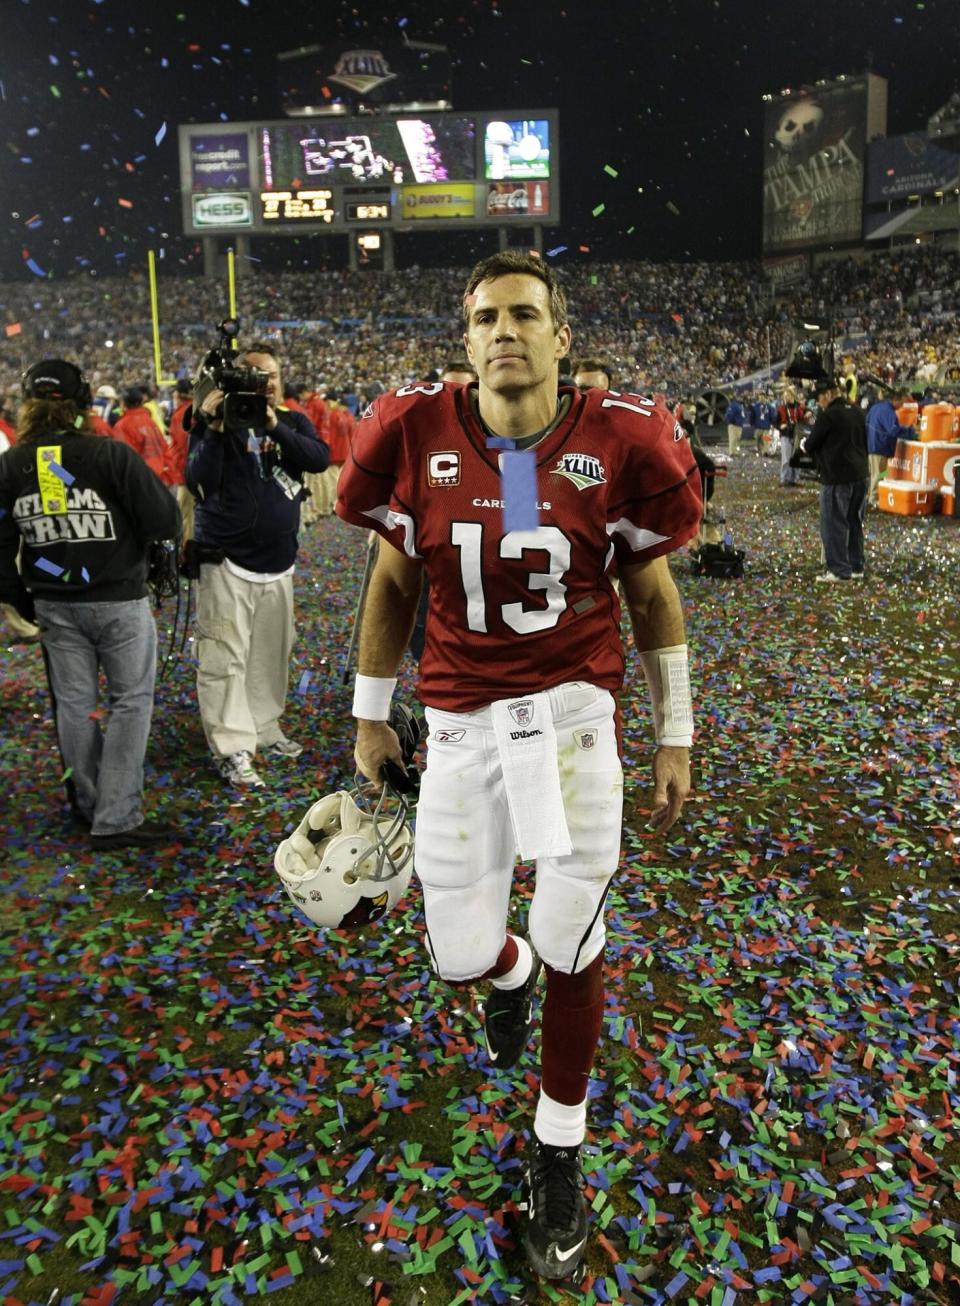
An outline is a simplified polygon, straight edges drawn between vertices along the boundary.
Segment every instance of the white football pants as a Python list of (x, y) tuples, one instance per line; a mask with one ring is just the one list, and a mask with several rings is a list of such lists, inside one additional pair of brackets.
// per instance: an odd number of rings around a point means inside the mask
[[(516, 848), (490, 709), (462, 714), (426, 708), (429, 730), (427, 756), (416, 817), (415, 869), (423, 889), (428, 942), (434, 967), (441, 977), (459, 982), (480, 976), (493, 966), (504, 944)], [(529, 938), (547, 965), (565, 973), (581, 972), (602, 950), (605, 937), (603, 909), (607, 888), (618, 864), (621, 840), (623, 779), (614, 723), (614, 701), (609, 692), (578, 681), (546, 691), (557, 736), (560, 781), (572, 849), (570, 855), (538, 859), (528, 924)]]

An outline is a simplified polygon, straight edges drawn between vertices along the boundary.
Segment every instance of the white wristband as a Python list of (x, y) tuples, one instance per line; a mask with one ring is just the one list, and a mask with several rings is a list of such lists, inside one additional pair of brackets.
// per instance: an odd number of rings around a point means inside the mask
[(689, 673), (687, 644), (683, 644), (649, 651), (642, 651), (639, 655), (648, 685), (654, 717), (657, 746), (691, 747), (693, 734), (693, 717)]
[(389, 719), (391, 702), (398, 678), (386, 678), (366, 676), (358, 673), (355, 680), (352, 714), (356, 718), (385, 721)]

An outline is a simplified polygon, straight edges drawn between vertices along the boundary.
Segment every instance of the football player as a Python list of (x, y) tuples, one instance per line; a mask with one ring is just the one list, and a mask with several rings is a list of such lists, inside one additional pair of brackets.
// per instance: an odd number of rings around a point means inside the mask
[[(621, 849), (622, 780), (617, 705), (624, 669), (619, 602), (608, 577), (615, 560), (652, 700), (656, 731), (652, 825), (660, 833), (675, 823), (688, 792), (692, 719), (683, 614), (666, 558), (697, 532), (701, 514), (698, 471), (682, 427), (656, 402), (609, 391), (558, 386), (558, 364), (572, 342), (564, 295), (549, 267), (515, 249), (485, 258), (471, 273), (463, 299), (464, 343), (476, 384), (413, 383), (377, 399), (360, 419), (340, 482), (337, 513), (349, 523), (379, 531), (379, 550), (366, 601), (354, 698), (357, 766), (371, 780), (402, 755), (388, 720), (396, 673), (408, 641), (425, 572), (431, 595), (419, 687), (430, 731), (416, 829), (415, 870), (423, 890), (429, 951), (436, 973), (451, 983), (491, 982), (484, 1020), (488, 1060), (498, 1072), (515, 1064), (529, 1041), (535, 987), (545, 971), (541, 1042), (541, 1083), (527, 1173), (528, 1201), (524, 1242), (530, 1264), (541, 1275), (560, 1280), (576, 1272), (588, 1236), (579, 1149), (585, 1135), (587, 1086), (603, 1015), (604, 901)], [(527, 938), (506, 929), (516, 855), (537, 865)]]

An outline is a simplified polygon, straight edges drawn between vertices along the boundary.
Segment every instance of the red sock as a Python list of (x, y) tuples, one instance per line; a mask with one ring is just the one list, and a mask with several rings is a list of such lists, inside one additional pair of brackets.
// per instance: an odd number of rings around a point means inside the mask
[(519, 950), (514, 936), (508, 933), (503, 946), (493, 966), (479, 976), (463, 981), (446, 980), (452, 987), (473, 985), (486, 980), (494, 979), (506, 974), (516, 966), (519, 956)]
[(516, 940), (513, 935), (508, 933), (503, 946), (494, 965), (478, 978), (482, 980), (491, 980), (505, 975), (516, 966), (519, 956), (519, 952)]
[(587, 1093), (587, 1083), (601, 1031), (604, 1002), (604, 991), (602, 971), (603, 952), (582, 971), (571, 976), (544, 965), (547, 980), (541, 1027), (542, 1088), (551, 1099), (562, 1104), (574, 1106), (583, 1102)]

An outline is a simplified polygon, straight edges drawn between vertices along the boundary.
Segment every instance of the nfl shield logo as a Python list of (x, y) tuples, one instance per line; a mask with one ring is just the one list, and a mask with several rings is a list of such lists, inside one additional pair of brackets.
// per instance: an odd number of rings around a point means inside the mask
[(597, 731), (593, 730), (584, 730), (575, 733), (575, 738), (578, 745), (581, 749), (588, 750), (593, 748), (597, 741)]
[(534, 714), (534, 706), (532, 700), (522, 700), (508, 705), (508, 710), (511, 716), (518, 726), (524, 727), (528, 725), (532, 722)]

